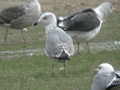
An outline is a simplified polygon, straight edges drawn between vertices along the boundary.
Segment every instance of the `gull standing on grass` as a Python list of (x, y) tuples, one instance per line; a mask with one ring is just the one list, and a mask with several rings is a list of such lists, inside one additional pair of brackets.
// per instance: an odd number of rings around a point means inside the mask
[(38, 0), (25, 0), (24, 4), (14, 6), (3, 9), (0, 13), (0, 26), (2, 26), (6, 28), (6, 32), (4, 38), (5, 43), (7, 40), (8, 32), (8, 28), (17, 29), (21, 30), (21, 33), (23, 37), (24, 43), (25, 41), (25, 39), (23, 35), (23, 29), (28, 27), (29, 26), (30, 26), (39, 20), (41, 12), (40, 2), (39, 4)]
[[(65, 32), (61, 29), (62, 28), (57, 27), (57, 22), (55, 14), (50, 12), (45, 12), (47, 13), (43, 13), (40, 18), (39, 21), (42, 24), (40, 25), (44, 25), (46, 30), (46, 50), (45, 48), (46, 55), (53, 59), (58, 60), (56, 61), (63, 62), (64, 64), (64, 74), (66, 71), (66, 64), (65, 66), (66, 61), (70, 60), (70, 55), (71, 57), (74, 53), (74, 48), (72, 38)], [(52, 73), (54, 73), (54, 64), (52, 64)]]
[(100, 64), (97, 69), (98, 72), (94, 78), (91, 88), (91, 90), (120, 90), (120, 71), (115, 71), (113, 67), (113, 66), (108, 63), (102, 63), (104, 64)]
[(68, 32), (77, 43), (78, 49), (77, 47), (78, 54), (79, 52), (80, 47), (79, 46), (80, 42), (87, 42), (88, 47), (88, 51), (89, 53), (89, 48), (90, 50), (88, 43), (88, 41), (92, 39), (99, 33), (103, 23), (108, 15), (109, 14), (112, 12), (112, 4), (109, 2), (105, 2), (101, 4), (98, 7), (94, 8), (84, 9), (86, 10), (81, 11), (65, 17), (60, 17), (59, 16), (57, 25), (61, 28)]

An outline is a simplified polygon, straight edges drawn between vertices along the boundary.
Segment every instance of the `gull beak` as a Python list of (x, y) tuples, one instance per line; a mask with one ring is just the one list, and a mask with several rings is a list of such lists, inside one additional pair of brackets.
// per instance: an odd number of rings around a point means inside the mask
[(94, 72), (96, 73), (100, 70), (97, 68), (93, 70), (95, 71)]
[(96, 69), (93, 69), (93, 73), (95, 76), (98, 72), (98, 68), (94, 68)]
[(44, 26), (44, 22), (42, 21), (42, 17), (40, 17), (37, 23), (39, 26)]
[(38, 21), (40, 24), (41, 20), (41, 16)]
[(44, 15), (42, 13), (39, 18), (38, 23), (42, 23), (41, 22)]

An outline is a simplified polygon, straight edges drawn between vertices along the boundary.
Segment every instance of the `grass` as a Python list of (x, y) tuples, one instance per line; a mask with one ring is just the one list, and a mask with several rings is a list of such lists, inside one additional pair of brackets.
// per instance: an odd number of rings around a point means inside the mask
[(44, 90), (42, 89), (47, 90), (90, 90), (90, 86), (93, 78), (93, 76), (95, 73), (93, 72), (96, 66), (101, 63), (106, 62), (110, 62), (115, 68), (120, 69), (120, 65), (119, 67), (120, 62), (120, 60), (119, 62), (120, 57), (119, 55), (120, 51), (116, 51), (118, 52), (103, 52), (96, 54), (89, 54), (87, 55), (85, 54), (73, 56), (71, 61), (67, 63), (67, 71), (68, 69), (66, 76), (64, 76), (63, 72), (62, 72), (58, 69), (63, 65), (60, 63), (56, 62), (56, 72), (54, 77), (51, 76), (51, 72), (50, 66), (52, 62), (53, 61), (49, 60), (46, 56), (35, 56), (29, 57), (25, 56), (23, 57), (17, 58), (10, 60), (0, 60), (0, 90)]
[(0, 42), (1, 46), (0, 49), (1, 51), (6, 50), (15, 50), (24, 49), (37, 48), (41, 48), (39, 47), (43, 48), (44, 47), (45, 35), (43, 28), (42, 28), (38, 26), (39, 27), (33, 27), (35, 28), (31, 27), (27, 29), (29, 30), (26, 32), (24, 32), (24, 36), (26, 41), (26, 44), (23, 43), (23, 38), (22, 38), (20, 30), (15, 30), (9, 29), (7, 42), (5, 44), (3, 40), (4, 40), (4, 38), (5, 28), (2, 28), (1, 26), (0, 31), (0, 36), (1, 40)]
[[(67, 63), (67, 69), (68, 71), (66, 76), (64, 76), (63, 72), (58, 69), (63, 65), (60, 63), (55, 62), (56, 64), (56, 73), (54, 77), (51, 76), (50, 67), (51, 63), (53, 63), (49, 58), (43, 55), (44, 56), (26, 56), (11, 58), (7, 59), (3, 58), (0, 58), (0, 90), (90, 90), (90, 86), (92, 82), (93, 77), (95, 73), (93, 71), (95, 67), (99, 64), (104, 62), (108, 62), (112, 64), (115, 68), (120, 69), (119, 63), (120, 64), (119, 58), (120, 60), (120, 54), (119, 56), (120, 51), (118, 50), (119, 51), (105, 52), (101, 52), (94, 54), (85, 54), (77, 55), (73, 56), (71, 61)], [(38, 26), (36, 27), (30, 27), (28, 32), (25, 32), (24, 34), (26, 38), (27, 43), (24, 45), (22, 39), (20, 35), (20, 31), (10, 29), (9, 34), (8, 42), (7, 43), (3, 43), (4, 32), (4, 28), (0, 28), (0, 51), (11, 50), (29, 49), (36, 48), (44, 48), (45, 39), (45, 35), (44, 30)], [(92, 42), (104, 41), (111, 40), (120, 40), (120, 29), (119, 31), (120, 25), (119, 26), (120, 20), (120, 13), (113, 13), (102, 28), (101, 32)]]
[(97, 35), (95, 39), (92, 40), (95, 41), (102, 41), (115, 40), (120, 40), (120, 35), (119, 34), (120, 30), (118, 29), (120, 29), (120, 25), (117, 23), (120, 23), (119, 18), (120, 20), (120, 13), (112, 13), (108, 18), (103, 25), (103, 26), (100, 33)]
[[(28, 28), (28, 31), (26, 32), (24, 32), (24, 36), (26, 39), (26, 44), (23, 43), (23, 40), (21, 36), (20, 30), (15, 30), (9, 29), (8, 42), (6, 43), (3, 42), (5, 30), (5, 28), (1, 27), (0, 28), (0, 51), (7, 50), (15, 50), (24, 49), (37, 48), (41, 48), (39, 47), (43, 48), (45, 45), (44, 46), (45, 40), (45, 33), (44, 29), (39, 26), (35, 26), (37, 27), (32, 27)], [(118, 24), (120, 21), (119, 22), (120, 16), (119, 18), (120, 14), (120, 13), (114, 13), (112, 14), (111, 14), (103, 26), (100, 33), (96, 36), (97, 37), (93, 39), (92, 42), (104, 41), (113, 40), (120, 40), (120, 34), (119, 36), (120, 30), (119, 31), (120, 25)]]

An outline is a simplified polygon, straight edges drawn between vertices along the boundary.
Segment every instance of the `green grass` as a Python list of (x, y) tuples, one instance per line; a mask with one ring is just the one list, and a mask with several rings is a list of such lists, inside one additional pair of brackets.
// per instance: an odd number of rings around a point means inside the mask
[(103, 52), (96, 54), (85, 54), (73, 56), (71, 61), (67, 63), (67, 71), (68, 69), (66, 76), (64, 76), (63, 72), (62, 72), (58, 69), (63, 65), (60, 63), (56, 62), (56, 72), (54, 77), (52, 76), (51, 75), (51, 70), (50, 65), (54, 62), (45, 56), (36, 56), (28, 57), (26, 56), (18, 58), (6, 60), (0, 60), (0, 90), (90, 90), (90, 86), (93, 78), (94, 72), (95, 67), (101, 63), (106, 62), (112, 63), (113, 66), (115, 66), (115, 68), (120, 69), (120, 65), (119, 67), (120, 61), (119, 62), (120, 56), (120, 54), (119, 56), (120, 51), (116, 51), (118, 52)]
[(24, 36), (26, 41), (26, 44), (24, 44), (23, 39), (21, 35), (21, 31), (19, 30), (15, 30), (9, 29), (7, 42), (6, 43), (3, 41), (4, 39), (5, 28), (1, 27), (0, 30), (0, 40), (1, 38), (0, 43), (0, 51), (7, 50), (16, 50), (23, 49), (38, 48), (42, 48), (44, 47), (45, 37), (45, 33), (44, 29), (38, 26), (34, 27), (32, 27), (28, 28), (28, 31), (26, 32), (24, 32)]
[[(46, 45), (44, 45), (45, 39), (45, 33), (44, 29), (39, 26), (35, 26), (37, 27), (32, 27), (28, 28), (29, 31), (28, 32), (24, 32), (24, 36), (26, 39), (26, 44), (23, 43), (23, 39), (22, 39), (20, 30), (15, 30), (9, 29), (9, 31), (8, 42), (6, 43), (3, 42), (5, 30), (5, 28), (1, 27), (0, 28), (0, 51), (5, 50), (16, 50), (23, 49), (38, 48), (42, 48)], [(120, 13), (114, 13), (110, 15), (107, 20), (104, 24), (102, 28), (100, 33), (96, 36), (97, 37), (93, 39), (92, 42), (104, 41), (113, 40), (120, 40), (120, 29), (119, 31), (120, 25), (119, 26), (120, 20), (119, 22), (120, 18)]]
[(107, 19), (103, 25), (102, 29), (101, 27), (101, 32), (96, 36), (97, 37), (92, 40), (95, 41), (101, 41), (114, 40), (120, 40), (120, 29), (119, 31), (120, 27), (120, 23), (119, 25), (120, 21), (119, 22), (120, 17), (120, 13), (112, 13)]
[[(56, 64), (56, 72), (54, 77), (51, 76), (51, 70), (50, 66), (54, 62), (45, 56), (26, 56), (10, 58), (0, 58), (0, 90), (90, 90), (90, 86), (92, 82), (93, 76), (96, 74), (92, 71), (94, 71), (95, 67), (101, 63), (106, 62), (108, 62), (112, 64), (115, 68), (120, 69), (120, 63), (119, 58), (120, 60), (120, 54), (119, 56), (120, 51), (118, 50), (119, 51), (105, 52), (105, 51), (94, 54), (90, 54), (84, 53), (80, 55), (76, 55), (72, 57), (72, 59), (67, 65), (67, 74), (68, 75), (64, 76), (63, 72), (58, 69), (63, 65), (61, 63), (55, 62)], [(45, 40), (45, 36), (44, 29), (43, 29), (38, 26), (36, 27), (30, 27), (28, 32), (25, 32), (24, 34), (26, 38), (26, 44), (23, 43), (22, 38), (20, 35), (20, 31), (10, 29), (7, 43), (3, 43), (4, 31), (5, 29), (1, 27), (0, 30), (0, 51), (9, 50), (34, 49), (32, 48), (44, 48)], [(119, 26), (120, 20), (120, 13), (113, 13), (110, 17), (106, 22), (98, 36), (93, 40), (91, 41), (94, 42), (112, 40), (120, 40), (120, 29), (119, 31), (120, 25)]]

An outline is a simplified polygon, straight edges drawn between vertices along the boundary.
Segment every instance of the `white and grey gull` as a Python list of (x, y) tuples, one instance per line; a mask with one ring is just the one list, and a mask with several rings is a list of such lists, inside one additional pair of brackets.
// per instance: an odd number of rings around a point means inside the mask
[(61, 28), (63, 29), (71, 35), (74, 40), (76, 40), (78, 47), (78, 53), (79, 51), (79, 46), (80, 42), (87, 42), (88, 45), (88, 41), (90, 41), (92, 39), (99, 33), (103, 23), (108, 15), (112, 12), (112, 3), (108, 2), (105, 2), (101, 4), (95, 8), (91, 8), (83, 10), (79, 12), (74, 13), (74, 14), (63, 17), (59, 17), (58, 20), (58, 21), (57, 25)]
[(99, 65), (97, 69), (97, 73), (98, 72), (95, 76), (93, 80), (93, 82), (91, 86), (91, 90), (120, 90), (120, 71), (115, 71), (113, 66), (111, 64), (107, 63), (103, 63)]
[[(64, 64), (64, 72), (66, 72), (66, 64), (65, 66), (66, 61), (70, 60), (70, 55), (71, 57), (74, 53), (74, 47), (72, 38), (64, 31), (61, 28), (57, 27), (57, 22), (56, 15), (54, 13), (50, 12), (46, 12), (42, 14), (39, 20), (39, 23), (40, 21), (41, 25), (44, 25), (46, 32), (46, 42), (45, 46), (46, 44), (45, 48), (46, 46), (45, 51), (47, 56), (60, 62), (63, 62)], [(54, 74), (54, 64), (52, 64), (52, 71)]]
[[(28, 27), (32, 25), (39, 20), (41, 12), (41, 9), (40, 4), (38, 0), (25, 0), (23, 4), (18, 5), (6, 8), (1, 11), (0, 12), (0, 26), (2, 26), (6, 28), (6, 33), (4, 39), (5, 42), (7, 40), (8, 32), (8, 28), (17, 29), (17, 30), (21, 30), (21, 33), (23, 29)], [(25, 40), (24, 36), (23, 39), (24, 40)]]

